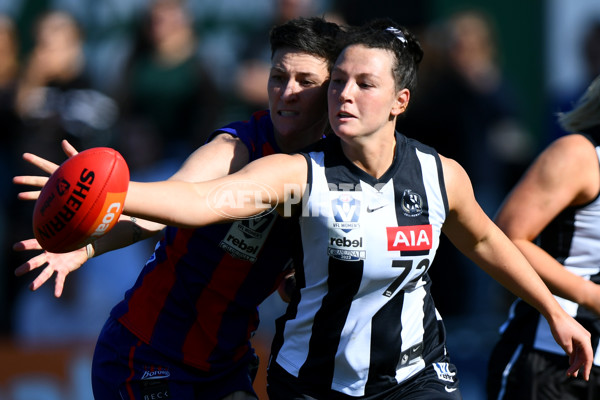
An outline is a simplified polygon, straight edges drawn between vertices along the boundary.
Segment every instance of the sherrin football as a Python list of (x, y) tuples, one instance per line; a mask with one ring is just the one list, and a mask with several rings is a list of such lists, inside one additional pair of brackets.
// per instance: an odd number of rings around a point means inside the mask
[(56, 169), (43, 188), (35, 204), (33, 216), (33, 228), (36, 239), (45, 250), (56, 253), (69, 252), (87, 245), (106, 233), (116, 224), (122, 212), (129, 182), (129, 169), (123, 157), (115, 150), (104, 146), (85, 150), (69, 158)]

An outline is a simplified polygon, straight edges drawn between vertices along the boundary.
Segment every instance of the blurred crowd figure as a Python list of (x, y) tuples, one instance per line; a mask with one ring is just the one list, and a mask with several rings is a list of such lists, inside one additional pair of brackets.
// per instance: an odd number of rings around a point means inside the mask
[[(15, 156), (14, 152), (16, 137), (15, 132), (19, 131), (20, 122), (14, 106), (15, 102), (17, 79), (19, 68), (18, 49), (19, 45), (15, 26), (12, 20), (6, 16), (0, 16), (0, 142), (0, 241), (4, 244), (8, 244), (15, 238), (10, 232), (10, 222), (16, 193), (11, 182), (12, 174), (16, 170), (14, 166)], [(13, 285), (11, 272), (14, 265), (7, 261), (11, 259), (12, 253), (8, 245), (3, 245), (0, 249), (0, 264), (2, 268), (0, 275), (0, 334), (9, 332), (10, 322), (8, 317), (11, 311), (11, 300), (17, 289)]]
[(172, 165), (165, 173), (171, 174), (182, 162), (187, 154), (204, 143), (211, 127), (215, 126), (220, 107), (220, 93), (214, 81), (204, 67), (197, 54), (198, 39), (194, 30), (192, 16), (188, 11), (183, 0), (156, 0), (150, 6), (148, 12), (144, 14), (135, 39), (134, 46), (115, 94), (122, 114), (115, 144), (134, 169), (143, 169), (167, 159)]
[[(465, 169), (470, 176), (477, 199), (486, 213), (492, 217), (506, 192), (530, 158), (534, 149), (532, 137), (525, 129), (521, 119), (518, 99), (500, 67), (498, 49), (493, 22), (485, 13), (475, 10), (465, 10), (452, 15), (447, 19), (436, 24), (432, 24), (423, 32), (421, 40), (427, 55), (422, 64), (420, 79), (420, 91), (416, 93), (404, 119), (399, 121), (397, 128), (409, 136), (420, 136), (424, 142), (436, 146), (441, 154), (457, 160)], [(433, 266), (431, 272), (434, 281), (452, 282), (452, 284), (432, 289), (436, 299), (436, 304), (442, 315), (447, 316), (492, 309), (505, 310), (506, 304), (502, 295), (504, 291), (497, 285), (475, 269), (444, 237), (438, 250), (456, 265), (452, 272)], [(483, 297), (499, 304), (487, 302), (483, 305), (479, 300)]]
[(584, 65), (583, 75), (578, 86), (570, 89), (563, 93), (553, 94), (550, 98), (550, 112), (548, 116), (548, 122), (550, 134), (547, 139), (548, 143), (557, 138), (567, 133), (560, 125), (555, 117), (556, 113), (570, 111), (573, 106), (589, 85), (600, 73), (600, 17), (589, 21), (586, 27), (578, 50)]

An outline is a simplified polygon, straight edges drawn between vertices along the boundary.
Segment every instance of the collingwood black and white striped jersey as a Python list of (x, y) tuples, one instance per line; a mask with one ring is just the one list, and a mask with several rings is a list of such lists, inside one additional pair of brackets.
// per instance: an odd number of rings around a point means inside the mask
[[(571, 272), (600, 285), (600, 196), (584, 206), (566, 208), (547, 226), (537, 239), (537, 244), (546, 251)], [(536, 349), (556, 354), (565, 354), (564, 350), (554, 340), (547, 321), (532, 307), (519, 299), (511, 307), (508, 320), (503, 325), (500, 330), (506, 337), (522, 341)], [(600, 366), (600, 318), (592, 312), (567, 299), (555, 296), (562, 308), (584, 326), (592, 335), (592, 345), (595, 352), (594, 365)], [(586, 135), (595, 146), (600, 160), (600, 132)]]
[(308, 194), (300, 220), (302, 234), (303, 258), (296, 268), (296, 279), (300, 291), (293, 299), (285, 316), (278, 321), (278, 330), (274, 344), (273, 360), (301, 381), (314, 386), (328, 388), (353, 396), (363, 396), (383, 391), (397, 385), (445, 355), (445, 331), (430, 294), (430, 279), (427, 273), (438, 247), (441, 228), (449, 211), (440, 158), (434, 149), (396, 133), (396, 156), (389, 170), (379, 179), (375, 179), (351, 163), (343, 154), (337, 137), (329, 137), (314, 150), (304, 154), (309, 165)]

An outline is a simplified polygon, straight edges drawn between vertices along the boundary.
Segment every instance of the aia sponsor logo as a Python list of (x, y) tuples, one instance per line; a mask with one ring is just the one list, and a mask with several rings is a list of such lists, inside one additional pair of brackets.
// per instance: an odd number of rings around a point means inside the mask
[(388, 251), (406, 251), (429, 250), (432, 248), (432, 244), (433, 238), (431, 225), (413, 225), (411, 226), (387, 227)]

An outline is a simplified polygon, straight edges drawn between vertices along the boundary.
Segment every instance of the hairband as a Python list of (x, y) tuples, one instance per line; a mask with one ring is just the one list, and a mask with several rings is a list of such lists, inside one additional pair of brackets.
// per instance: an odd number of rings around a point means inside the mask
[(402, 31), (396, 28), (392, 27), (389, 27), (385, 30), (391, 33), (399, 40), (405, 45), (407, 44), (407, 40), (404, 35)]

